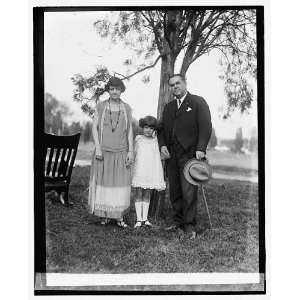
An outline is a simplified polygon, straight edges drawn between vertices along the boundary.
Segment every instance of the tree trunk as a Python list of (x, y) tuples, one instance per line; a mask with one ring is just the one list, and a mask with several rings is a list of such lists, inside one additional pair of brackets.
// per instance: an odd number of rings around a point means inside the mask
[(169, 78), (174, 72), (175, 59), (170, 55), (165, 55), (167, 56), (162, 57), (161, 64), (160, 86), (159, 91), (159, 96), (157, 112), (157, 116), (158, 120), (161, 120), (162, 114), (164, 107), (170, 100), (170, 93), (168, 84)]
[[(159, 98), (158, 103), (157, 116), (158, 120), (161, 120), (164, 107), (171, 99), (170, 94), (168, 83), (170, 76), (174, 74), (174, 70), (175, 60), (171, 55), (167, 55), (162, 58), (161, 67), (160, 87), (159, 92)], [(156, 219), (160, 217), (165, 217), (165, 213), (166, 209), (170, 206), (168, 188), (168, 182), (166, 191), (156, 192), (158, 191), (153, 191), (151, 198), (151, 203), (150, 207), (149, 214)], [(164, 176), (166, 181), (167, 181), (166, 176)], [(165, 167), (164, 172), (165, 174)]]
[(183, 74), (181, 75), (185, 76), (190, 65), (187, 61), (184, 60), (181, 67), (180, 74)]

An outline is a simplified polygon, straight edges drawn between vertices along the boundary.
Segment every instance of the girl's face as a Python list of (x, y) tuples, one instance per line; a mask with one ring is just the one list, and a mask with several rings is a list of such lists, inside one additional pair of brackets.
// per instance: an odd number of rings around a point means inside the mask
[(113, 86), (109, 86), (109, 90), (108, 91), (111, 99), (114, 100), (118, 100), (120, 98), (121, 92), (121, 88), (119, 87)]
[(146, 126), (143, 127), (143, 132), (144, 136), (149, 137), (153, 137), (154, 130), (153, 128), (146, 125)]

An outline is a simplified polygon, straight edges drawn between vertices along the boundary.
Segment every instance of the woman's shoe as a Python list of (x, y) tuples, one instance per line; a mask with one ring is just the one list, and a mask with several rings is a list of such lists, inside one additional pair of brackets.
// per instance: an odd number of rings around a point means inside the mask
[(134, 224), (134, 228), (141, 227), (142, 226), (142, 222), (141, 221), (137, 221), (135, 225)]
[(151, 224), (147, 219), (144, 223), (146, 226), (152, 226), (152, 222)]
[(102, 219), (100, 223), (102, 225), (106, 225), (108, 223), (108, 219)]
[(126, 228), (129, 226), (122, 220), (123, 221), (118, 221), (117, 224), (119, 227)]

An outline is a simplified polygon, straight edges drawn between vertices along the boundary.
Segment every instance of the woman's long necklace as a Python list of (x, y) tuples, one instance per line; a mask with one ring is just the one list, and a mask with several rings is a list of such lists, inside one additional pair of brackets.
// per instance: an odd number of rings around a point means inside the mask
[(119, 107), (117, 120), (114, 128), (113, 126), (112, 117), (111, 110), (110, 99), (107, 101), (109, 102), (109, 106), (110, 120), (112, 131), (113, 132), (114, 132), (118, 125), (120, 117), (120, 110), (121, 112), (120, 107), (120, 99), (119, 102)]

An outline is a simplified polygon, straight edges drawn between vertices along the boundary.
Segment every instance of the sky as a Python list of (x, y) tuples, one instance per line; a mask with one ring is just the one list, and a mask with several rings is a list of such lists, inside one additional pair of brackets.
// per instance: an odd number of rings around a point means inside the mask
[[(92, 75), (95, 71), (97, 66), (104, 65), (112, 72), (126, 74), (126, 68), (123, 63), (133, 53), (119, 44), (113, 44), (108, 40), (101, 39), (97, 33), (93, 25), (95, 21), (104, 17), (109, 12), (96, 11), (92, 12), (45, 12), (45, 54), (45, 92), (51, 93), (56, 99), (68, 105), (73, 113), (71, 121), (84, 121), (89, 119), (80, 109), (80, 104), (73, 101), (72, 97), (74, 88), (71, 77), (78, 73), (85, 75)], [(256, 102), (254, 102), (248, 114), (241, 115), (239, 111), (234, 112), (230, 119), (222, 120), (222, 112), (226, 106), (226, 99), (223, 82), (218, 77), (222, 68), (218, 65), (219, 55), (216, 51), (208, 55), (202, 56), (191, 65), (187, 73), (187, 85), (189, 92), (202, 96), (207, 102), (210, 108), (213, 126), (219, 139), (234, 138), (238, 127), (242, 127), (244, 137), (249, 137), (252, 128), (257, 126), (257, 117)], [(126, 90), (120, 98), (132, 106), (134, 118), (138, 119), (147, 115), (152, 115), (156, 116), (159, 86), (160, 63), (148, 72), (151, 80), (147, 85), (140, 80), (146, 74), (142, 73), (125, 82)]]

